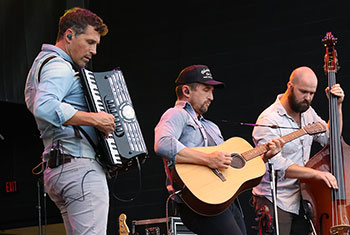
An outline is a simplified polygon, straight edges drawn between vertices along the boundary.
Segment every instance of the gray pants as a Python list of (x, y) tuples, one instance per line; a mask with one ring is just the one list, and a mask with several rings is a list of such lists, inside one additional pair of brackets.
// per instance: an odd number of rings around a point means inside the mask
[(59, 166), (53, 169), (46, 168), (44, 175), (45, 188), (51, 198), (60, 210), (64, 222), (66, 233), (69, 235), (96, 234), (100, 235), (106, 234), (107, 226), (109, 203), (109, 193), (105, 174), (101, 166), (94, 159), (80, 158), (73, 158), (71, 162)]

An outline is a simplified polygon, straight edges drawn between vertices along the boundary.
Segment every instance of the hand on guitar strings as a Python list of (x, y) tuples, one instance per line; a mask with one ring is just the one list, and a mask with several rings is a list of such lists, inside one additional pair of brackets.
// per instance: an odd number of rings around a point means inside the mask
[(232, 159), (231, 155), (232, 154), (223, 152), (217, 151), (210, 153), (208, 158), (208, 162), (207, 166), (212, 169), (225, 169), (229, 167), (231, 163)]
[(277, 138), (270, 141), (265, 144), (268, 150), (267, 151), (263, 156), (262, 159), (266, 162), (271, 158), (280, 152), (285, 142), (282, 138)]

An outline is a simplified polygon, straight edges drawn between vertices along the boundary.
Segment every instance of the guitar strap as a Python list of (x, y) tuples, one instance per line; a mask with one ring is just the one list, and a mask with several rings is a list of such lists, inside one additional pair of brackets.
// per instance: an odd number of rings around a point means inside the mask
[(174, 184), (173, 182), (173, 178), (168, 166), (168, 164), (166, 158), (162, 157), (163, 162), (165, 171), (167, 176), (166, 179), (167, 183), (166, 181), (166, 187), (169, 193), (171, 194), (175, 193), (175, 190), (173, 184)]
[(214, 140), (210, 135), (205, 128), (202, 129), (204, 129), (207, 136), (208, 142), (208, 144), (206, 145), (211, 146), (216, 146), (216, 144)]
[[(204, 141), (204, 147), (207, 147), (208, 145), (208, 135), (202, 124), (198, 118), (191, 115), (190, 111), (189, 111), (185, 109), (190, 117), (191, 117), (196, 124), (198, 126), (201, 133), (203, 137)], [(200, 118), (203, 118), (201, 115)]]
[[(209, 142), (210, 146), (214, 146), (215, 144), (214, 140), (207, 134), (207, 132), (200, 121), (196, 118), (192, 116), (190, 112), (185, 109), (188, 114), (193, 120), (199, 128), (204, 140), (205, 147), (207, 147)], [(172, 194), (175, 192), (174, 185), (174, 183), (171, 171), (169, 168), (167, 160), (164, 157), (162, 158), (164, 167), (167, 177), (166, 181), (166, 186), (169, 193)]]
[(212, 146), (216, 146), (217, 144), (213, 138), (210, 135), (200, 120), (203, 119), (205, 119), (200, 114), (199, 119), (195, 116), (192, 115), (189, 110), (184, 109), (186, 110), (188, 114), (196, 124), (198, 126), (201, 133), (203, 137), (204, 141), (204, 147)]

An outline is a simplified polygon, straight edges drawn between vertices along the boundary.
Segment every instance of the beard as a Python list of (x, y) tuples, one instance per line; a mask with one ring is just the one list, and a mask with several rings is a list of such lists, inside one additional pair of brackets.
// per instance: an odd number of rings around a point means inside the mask
[(210, 105), (210, 102), (208, 101), (206, 102), (204, 102), (199, 108), (200, 115), (201, 114), (203, 114), (207, 112)]
[(301, 102), (297, 102), (297, 100), (294, 92), (294, 88), (292, 88), (290, 97), (289, 95), (288, 98), (288, 100), (290, 104), (291, 108), (294, 112), (301, 113), (305, 112), (311, 105), (311, 101), (304, 100)]

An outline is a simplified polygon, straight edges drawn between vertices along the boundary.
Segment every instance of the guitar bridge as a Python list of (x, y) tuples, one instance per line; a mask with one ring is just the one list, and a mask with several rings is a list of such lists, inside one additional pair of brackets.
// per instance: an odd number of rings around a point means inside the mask
[(212, 169), (213, 173), (217, 176), (224, 182), (226, 181), (226, 179), (223, 174), (222, 174), (220, 170), (216, 169)]

